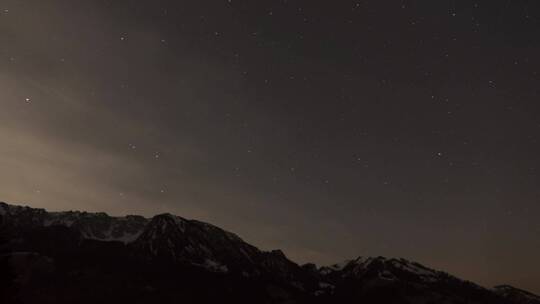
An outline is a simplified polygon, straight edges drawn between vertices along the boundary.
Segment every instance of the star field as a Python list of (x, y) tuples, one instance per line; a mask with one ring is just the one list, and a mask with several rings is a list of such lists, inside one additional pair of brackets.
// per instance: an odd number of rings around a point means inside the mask
[(263, 249), (280, 248), (296, 262), (334, 263), (357, 255), (383, 255), (414, 260), (487, 285), (508, 283), (540, 293), (540, 95), (540, 4), (535, 1), (309, 1), (279, 0), (129, 1), (5, 0), (0, 3), (0, 165), (0, 200), (55, 210), (77, 209), (115, 214), (152, 214), (167, 212), (207, 221), (235, 232)]

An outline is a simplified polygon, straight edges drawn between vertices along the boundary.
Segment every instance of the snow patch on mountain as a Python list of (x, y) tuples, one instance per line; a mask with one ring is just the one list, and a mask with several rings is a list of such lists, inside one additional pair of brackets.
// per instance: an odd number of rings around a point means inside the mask
[(540, 296), (534, 294), (527, 291), (522, 290), (509, 285), (500, 285), (493, 287), (493, 291), (503, 297), (516, 303), (525, 304), (540, 304)]
[(380, 257), (362, 257), (325, 267), (320, 268), (319, 273), (324, 276), (333, 275), (337, 275), (344, 278), (349, 277), (368, 277), (388, 281), (396, 281), (402, 279), (409, 280), (411, 276), (415, 278), (420, 282), (429, 283), (433, 283), (438, 281), (445, 277), (445, 273), (430, 269), (420, 264), (403, 259), (391, 259), (379, 256)]
[(345, 261), (328, 266), (324, 266), (320, 268), (319, 272), (324, 275), (327, 275), (333, 272), (340, 271), (344, 269), (349, 263), (353, 261), (354, 260), (345, 260)]
[(203, 265), (203, 267), (207, 269), (208, 270), (215, 272), (224, 272), (222, 273), (228, 272), (228, 268), (227, 266), (210, 259), (206, 259)]

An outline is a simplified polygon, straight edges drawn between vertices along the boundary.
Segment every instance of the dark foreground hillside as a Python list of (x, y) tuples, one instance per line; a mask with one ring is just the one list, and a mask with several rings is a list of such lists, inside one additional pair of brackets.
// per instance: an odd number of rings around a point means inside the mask
[(540, 298), (530, 293), (506, 285), (491, 289), (486, 289), (475, 284), (403, 259), (390, 259), (381, 257), (359, 258), (337, 265), (318, 268), (312, 264), (300, 266), (291, 261), (279, 250), (264, 252), (245, 242), (237, 236), (212, 225), (167, 214), (158, 215), (150, 219), (137, 216), (111, 217), (102, 213), (70, 212), (54, 212), (0, 203), (0, 303), (316, 303), (421, 303), (540, 304)]

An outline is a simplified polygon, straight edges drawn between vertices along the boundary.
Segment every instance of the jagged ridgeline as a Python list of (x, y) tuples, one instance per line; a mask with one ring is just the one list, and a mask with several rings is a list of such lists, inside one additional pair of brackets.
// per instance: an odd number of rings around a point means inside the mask
[(150, 219), (139, 216), (111, 217), (104, 213), (69, 212), (48, 212), (44, 210), (0, 203), (1, 303), (156, 303), (160, 301), (167, 303), (421, 303), (520, 303), (539, 304), (540, 300), (536, 295), (506, 285), (489, 289), (407, 260), (378, 257), (362, 257), (339, 264), (319, 268), (313, 264), (299, 265), (291, 261), (279, 250), (263, 251), (245, 242), (238, 236), (213, 225), (168, 214), (157, 215)]

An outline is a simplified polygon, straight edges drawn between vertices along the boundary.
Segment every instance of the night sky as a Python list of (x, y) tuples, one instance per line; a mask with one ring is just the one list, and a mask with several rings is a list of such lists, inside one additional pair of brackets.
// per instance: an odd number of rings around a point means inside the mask
[(293, 261), (329, 264), (362, 255), (408, 258), (488, 286), (505, 283), (540, 293), (540, 1), (410, 1), (130, 0), (0, 0), (0, 201), (56, 210), (104, 211), (113, 215), (170, 213), (206, 221), (232, 231), (262, 249), (282, 248)]

